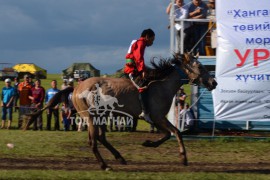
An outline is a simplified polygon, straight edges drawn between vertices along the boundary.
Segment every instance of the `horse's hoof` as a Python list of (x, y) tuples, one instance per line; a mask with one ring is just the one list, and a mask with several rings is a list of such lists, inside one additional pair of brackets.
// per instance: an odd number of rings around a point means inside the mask
[(181, 163), (185, 166), (188, 166), (188, 161), (186, 157), (181, 157), (183, 158), (180, 158)]
[(101, 168), (102, 170), (107, 171), (112, 171), (112, 168), (111, 167), (106, 165), (102, 165)]
[(111, 171), (114, 170), (110, 167), (107, 167), (106, 166), (105, 171)]
[(119, 164), (126, 165), (127, 164), (126, 160), (122, 157), (119, 157), (115, 159), (117, 160), (121, 163)]

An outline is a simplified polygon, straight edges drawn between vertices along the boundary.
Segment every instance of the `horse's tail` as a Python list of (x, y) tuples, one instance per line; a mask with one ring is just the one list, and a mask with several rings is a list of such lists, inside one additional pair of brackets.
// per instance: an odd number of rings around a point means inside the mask
[(119, 105), (121, 104), (117, 103), (118, 107), (124, 107), (124, 105)]
[(119, 104), (117, 97), (116, 99), (115, 97), (115, 103), (116, 103), (118, 107), (124, 107), (124, 105)]
[(71, 92), (73, 92), (74, 88), (72, 87), (68, 87), (65, 89), (60, 91), (54, 95), (46, 105), (45, 107), (37, 111), (30, 114), (26, 114), (27, 118), (27, 120), (26, 124), (23, 129), (26, 130), (27, 130), (32, 123), (37, 119), (37, 117), (41, 115), (43, 111), (49, 108), (55, 107), (58, 104), (62, 102), (68, 103), (68, 97)]

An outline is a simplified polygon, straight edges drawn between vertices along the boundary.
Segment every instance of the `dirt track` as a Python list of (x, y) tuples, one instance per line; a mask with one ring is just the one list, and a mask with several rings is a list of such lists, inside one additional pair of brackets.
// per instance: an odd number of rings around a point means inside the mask
[[(229, 163), (225, 163), (221, 160), (217, 160), (213, 162), (200, 162), (200, 160), (194, 160), (189, 162), (189, 166), (184, 166), (180, 163), (177, 155), (178, 153), (178, 146), (176, 141), (170, 141), (167, 145), (163, 145), (157, 148), (146, 148), (141, 146), (140, 143), (147, 139), (156, 139), (162, 136), (159, 134), (154, 134), (146, 133), (142, 136), (140, 133), (128, 134), (129, 138), (123, 138), (122, 136), (110, 137), (112, 144), (123, 141), (115, 146), (122, 154), (126, 158), (128, 165), (121, 165), (116, 161), (113, 158), (109, 152), (103, 147), (99, 146), (100, 151), (108, 165), (112, 167), (114, 171), (135, 172), (210, 172), (244, 173), (244, 172), (270, 174), (270, 161), (259, 159), (256, 161), (252, 160), (247, 162), (243, 161), (237, 161)], [(64, 170), (75, 171), (73, 170), (83, 171), (100, 170), (99, 166), (95, 158), (90, 152), (90, 148), (86, 145), (85, 147), (78, 147), (78, 151), (89, 151), (89, 157), (76, 157), (76, 155), (65, 157), (44, 157), (6, 158), (0, 158), (0, 169), (11, 170)], [(197, 156), (192, 147), (189, 147), (188, 156)], [(210, 153), (205, 152), (199, 155), (202, 156), (209, 156)], [(127, 139), (132, 139), (132, 142), (131, 142)], [(122, 145), (127, 143), (127, 146)], [(68, 147), (62, 147), (66, 149)], [(191, 144), (186, 145), (191, 146)]]
[[(114, 161), (106, 161), (111, 165), (115, 171), (121, 171), (132, 172), (137, 171), (144, 172), (219, 172), (242, 173), (248, 172), (251, 173), (259, 173), (270, 174), (270, 162), (268, 163), (213, 163), (190, 163), (189, 166), (185, 167), (179, 164), (169, 162), (139, 162), (129, 161), (127, 165), (120, 165)], [(0, 169), (13, 170), (44, 170), (48, 169), (53, 170), (77, 170), (81, 171), (100, 170), (99, 167), (94, 159), (86, 158), (82, 159), (62, 160), (47, 160), (25, 159), (10, 159), (6, 158), (1, 160), (0, 165)]]

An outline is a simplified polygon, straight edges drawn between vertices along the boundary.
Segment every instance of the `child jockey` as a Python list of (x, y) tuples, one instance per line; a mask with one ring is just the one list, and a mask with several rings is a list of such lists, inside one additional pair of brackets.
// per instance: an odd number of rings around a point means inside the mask
[[(146, 89), (147, 87), (147, 83), (145, 86), (145, 81), (144, 81), (146, 70), (144, 59), (144, 56), (145, 48), (151, 46), (153, 43), (155, 39), (155, 34), (153, 30), (151, 29), (146, 29), (141, 33), (141, 37), (137, 40), (133, 40), (129, 48), (128, 52), (126, 56), (126, 64), (124, 69), (124, 73), (130, 78), (134, 85), (138, 88), (139, 92), (139, 98), (141, 105), (142, 109), (142, 113), (138, 116), (141, 118), (144, 118), (148, 123), (153, 124), (149, 115), (149, 113), (147, 105), (147, 93)], [(136, 79), (139, 78), (142, 83), (135, 82), (134, 80)]]

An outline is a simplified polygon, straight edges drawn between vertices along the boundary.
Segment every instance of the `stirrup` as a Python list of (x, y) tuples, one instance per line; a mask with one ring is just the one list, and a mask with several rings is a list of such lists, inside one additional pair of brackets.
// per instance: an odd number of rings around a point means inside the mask
[(139, 116), (139, 118), (143, 119), (147, 122), (152, 125), (154, 124), (150, 117), (150, 114), (149, 113), (145, 114), (143, 111)]
[(143, 110), (140, 115), (139, 113), (139, 118), (142, 119), (146, 118), (145, 117), (145, 114)]

